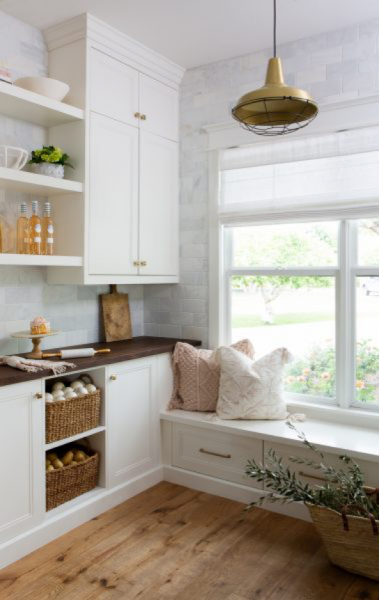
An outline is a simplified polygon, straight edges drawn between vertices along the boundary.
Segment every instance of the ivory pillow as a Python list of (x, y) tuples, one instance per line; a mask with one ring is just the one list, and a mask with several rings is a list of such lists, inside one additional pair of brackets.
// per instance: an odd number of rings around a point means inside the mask
[(217, 407), (217, 415), (222, 419), (285, 419), (288, 415), (283, 395), (283, 371), (285, 366), (292, 358), (288, 350), (284, 348), (277, 349), (255, 362), (248, 357), (236, 351), (230, 347), (220, 347), (217, 352), (217, 356), (221, 369), (219, 396)]
[[(179, 409), (191, 411), (215, 412), (219, 394), (220, 368), (215, 357), (217, 352), (210, 350), (198, 349), (187, 343), (178, 342), (175, 347), (172, 360), (174, 383), (173, 394), (168, 407), (170, 409)], [(247, 338), (234, 344), (230, 348), (234, 348), (237, 355), (243, 353), (251, 358), (255, 355), (252, 344)]]

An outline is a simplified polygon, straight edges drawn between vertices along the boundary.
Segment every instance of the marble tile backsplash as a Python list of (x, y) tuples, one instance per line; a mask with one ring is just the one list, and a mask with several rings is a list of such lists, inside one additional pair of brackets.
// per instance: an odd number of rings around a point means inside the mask
[[(41, 314), (51, 321), (52, 327), (63, 332), (59, 335), (46, 339), (43, 344), (45, 348), (97, 342), (101, 337), (98, 294), (108, 292), (109, 286), (75, 286), (47, 285), (46, 280), (46, 270), (42, 268), (2, 267), (0, 269), (0, 354), (10, 354), (25, 351), (31, 346), (29, 342), (15, 340), (10, 337), (11, 332), (28, 329), (30, 320), (34, 317)], [(0, 11), (0, 64), (5, 64), (11, 71), (13, 79), (28, 75), (47, 75), (47, 54), (42, 32)], [(20, 146), (30, 150), (42, 144), (45, 140), (45, 130), (40, 127), (0, 116), (0, 144)], [(143, 286), (119, 286), (119, 291), (129, 293), (134, 335), (143, 335)], [(17, 216), (19, 203), (23, 200), (31, 201), (29, 196), (0, 191), (0, 215), (10, 223), (15, 223)]]
[[(46, 284), (46, 274), (45, 269), (37, 268), (24, 268), (0, 267), (0, 354), (10, 354), (27, 351), (30, 347), (30, 342), (9, 337), (12, 332), (29, 329), (29, 323), (32, 317), (41, 314), (51, 321), (52, 328), (62, 330), (60, 334), (44, 340), (44, 348), (59, 347), (87, 343), (94, 343), (100, 340), (102, 332), (100, 320), (99, 301), (99, 294), (109, 292), (109, 286), (88, 286), (50, 285)], [(133, 332), (135, 336), (143, 334), (143, 286), (117, 286), (120, 292), (128, 293), (133, 325)]]
[[(240, 95), (263, 84), (267, 61), (271, 54), (271, 48), (256, 53), (199, 67), (186, 72), (181, 89), (181, 162), (180, 233), (180, 274), (181, 282), (179, 286), (148, 287), (145, 291), (145, 330), (147, 334), (170, 335), (199, 338), (207, 346), (208, 340), (208, 172), (207, 135), (202, 128), (207, 125), (229, 121), (231, 108)], [(361, 95), (368, 95), (379, 92), (379, 19), (340, 30), (311, 37), (282, 45), (278, 48), (278, 54), (282, 59), (286, 83), (307, 87), (319, 103), (333, 102), (353, 99)]]

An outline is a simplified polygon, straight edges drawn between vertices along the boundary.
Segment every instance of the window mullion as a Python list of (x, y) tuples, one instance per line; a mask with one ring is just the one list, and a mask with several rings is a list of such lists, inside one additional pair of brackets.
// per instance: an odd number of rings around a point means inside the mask
[(355, 379), (355, 368), (354, 351), (355, 345), (354, 282), (352, 275), (352, 269), (356, 263), (356, 231), (355, 224), (349, 221), (342, 221), (340, 228), (340, 273), (337, 278), (336, 293), (336, 364), (337, 398), (339, 405), (343, 408), (347, 408), (351, 405)]
[(232, 320), (232, 286), (231, 267), (233, 260), (233, 229), (225, 229), (224, 238), (224, 265), (225, 269), (224, 286), (224, 309), (223, 330), (221, 336), (221, 340), (223, 344), (231, 344), (232, 328), (231, 324)]

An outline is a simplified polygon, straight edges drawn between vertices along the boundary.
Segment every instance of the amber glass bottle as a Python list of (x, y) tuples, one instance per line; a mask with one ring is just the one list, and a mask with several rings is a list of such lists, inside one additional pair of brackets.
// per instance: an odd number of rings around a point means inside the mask
[(53, 255), (54, 251), (54, 225), (53, 220), (51, 216), (51, 205), (49, 202), (45, 202), (42, 220), (42, 255)]
[(27, 206), (25, 202), (21, 202), (19, 209), (19, 216), (17, 222), (17, 253), (22, 254), (29, 254), (29, 221), (26, 215), (27, 211)]
[(38, 201), (34, 200), (32, 203), (32, 215), (29, 221), (30, 252), (30, 254), (39, 255), (41, 254), (42, 239), (41, 238), (41, 220), (38, 214)]

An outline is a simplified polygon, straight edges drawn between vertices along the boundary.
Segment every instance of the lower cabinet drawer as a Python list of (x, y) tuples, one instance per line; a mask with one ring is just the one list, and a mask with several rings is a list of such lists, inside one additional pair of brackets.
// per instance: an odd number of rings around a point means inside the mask
[(262, 484), (256, 482), (245, 476), (245, 468), (248, 460), (253, 459), (261, 463), (263, 456), (263, 441), (216, 431), (173, 423), (173, 465), (178, 467), (256, 488), (262, 490)]
[[(302, 482), (307, 483), (314, 487), (318, 485), (323, 485), (327, 480), (324, 475), (322, 470), (315, 469), (304, 464), (293, 463), (289, 457), (297, 457), (314, 461), (319, 462), (319, 458), (317, 454), (303, 447), (266, 442), (263, 446), (267, 464), (267, 453), (269, 449), (274, 450), (279, 458), (283, 458), (283, 466), (290, 468), (291, 472), (295, 472), (297, 476)], [(364, 460), (356, 459), (356, 461), (360, 466), (364, 476), (365, 483), (369, 486), (375, 487), (379, 486), (379, 463), (375, 463)], [(335, 454), (324, 452), (324, 462), (334, 468), (346, 470), (346, 466), (339, 458), (340, 454)]]

